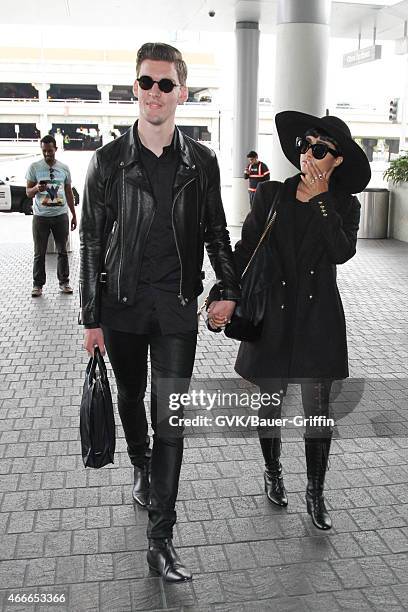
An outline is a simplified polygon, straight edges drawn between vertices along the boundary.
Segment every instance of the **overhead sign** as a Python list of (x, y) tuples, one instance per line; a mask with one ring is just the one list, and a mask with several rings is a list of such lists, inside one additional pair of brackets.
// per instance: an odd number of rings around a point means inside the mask
[(349, 67), (376, 60), (381, 59), (381, 55), (382, 45), (373, 45), (363, 49), (359, 49), (355, 51), (343, 55), (343, 68)]
[(11, 198), (11, 189), (9, 185), (0, 185), (0, 211), (7, 211), (11, 210), (12, 199)]

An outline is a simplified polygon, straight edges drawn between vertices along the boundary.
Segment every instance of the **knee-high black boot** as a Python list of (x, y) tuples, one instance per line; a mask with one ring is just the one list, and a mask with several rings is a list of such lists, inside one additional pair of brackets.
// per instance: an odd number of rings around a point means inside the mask
[(259, 438), (262, 451), (265, 462), (265, 470), (264, 475), (265, 487), (265, 491), (269, 500), (273, 503), (282, 507), (288, 506), (288, 501), (286, 491), (284, 485), (282, 473), (282, 466), (280, 462), (281, 446), (281, 437), (265, 438), (260, 436)]
[(162, 439), (155, 434), (152, 453), (152, 461), (150, 496), (148, 507), (149, 519), (147, 533), (149, 540), (149, 548), (147, 554), (147, 560), (149, 568), (168, 582), (178, 582), (191, 580), (192, 574), (183, 564), (177, 554), (172, 543), (173, 527), (176, 521), (175, 505), (177, 496), (183, 452), (183, 438)]
[(323, 493), (324, 483), (331, 443), (331, 433), (327, 437), (321, 438), (305, 437), (305, 448), (308, 482), (306, 492), (307, 511), (311, 516), (313, 523), (318, 529), (327, 530), (332, 527), (332, 522), (325, 505)]

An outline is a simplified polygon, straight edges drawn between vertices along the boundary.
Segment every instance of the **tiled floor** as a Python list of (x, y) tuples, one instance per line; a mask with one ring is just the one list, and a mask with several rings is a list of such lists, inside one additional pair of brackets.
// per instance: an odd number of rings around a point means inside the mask
[[(337, 271), (348, 324), (351, 377), (337, 395), (338, 423), (325, 490), (335, 528), (325, 534), (313, 528), (304, 503), (305, 468), (301, 434), (288, 436), (283, 448), (284, 474), (290, 502), (287, 510), (271, 506), (263, 492), (261, 456), (256, 438), (244, 435), (187, 438), (178, 505), (178, 521), (175, 540), (182, 557), (195, 573), (192, 583), (168, 586), (149, 575), (145, 560), (146, 513), (131, 502), (131, 474), (120, 425), (115, 465), (98, 471), (84, 470), (79, 447), (78, 414), (86, 357), (82, 347), (82, 330), (77, 324), (78, 295), (59, 295), (55, 271), (55, 256), (48, 256), (48, 281), (41, 299), (31, 299), (32, 244), (0, 244), (1, 309), (0, 338), (0, 593), (3, 611), (52, 610), (124, 612), (128, 610), (296, 610), (377, 610), (400, 611), (408, 609), (408, 445), (407, 433), (408, 347), (408, 244), (392, 241), (359, 241), (358, 256)], [(232, 379), (236, 343), (201, 329), (194, 376), (203, 379)], [(10, 593), (66, 595), (68, 603), (42, 605), (7, 601)], [(288, 397), (288, 410), (296, 410), (299, 404), (298, 388), (292, 387)], [(78, 251), (71, 254), (72, 282), (77, 285)]]

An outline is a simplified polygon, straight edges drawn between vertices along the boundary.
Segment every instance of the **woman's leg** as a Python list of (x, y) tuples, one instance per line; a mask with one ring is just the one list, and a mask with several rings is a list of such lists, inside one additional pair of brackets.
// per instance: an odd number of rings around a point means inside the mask
[(323, 491), (333, 430), (327, 420), (329, 416), (329, 401), (332, 381), (328, 380), (306, 382), (301, 385), (302, 395), (302, 400), (305, 416), (307, 420), (305, 436), (305, 450), (308, 482), (306, 492), (307, 509), (312, 518), (313, 523), (317, 528), (326, 530), (331, 528), (332, 522), (325, 506)]
[[(288, 502), (282, 474), (282, 466), (280, 461), (281, 451), (281, 429), (280, 425), (268, 424), (267, 425), (258, 427), (258, 434), (261, 448), (265, 463), (264, 482), (265, 480), (265, 491), (269, 500), (273, 503), (280, 506), (287, 506)], [(262, 406), (259, 411), (259, 416), (260, 420), (267, 420), (270, 424), (273, 419), (281, 419), (283, 397), (286, 393), (287, 385), (278, 380), (272, 380), (267, 382), (262, 381), (260, 384), (260, 393), (269, 395), (271, 400), (271, 404), (267, 406)]]

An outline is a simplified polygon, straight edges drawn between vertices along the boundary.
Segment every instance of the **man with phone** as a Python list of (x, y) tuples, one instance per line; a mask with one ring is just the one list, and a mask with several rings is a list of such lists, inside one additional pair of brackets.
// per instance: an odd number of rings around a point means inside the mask
[(65, 294), (72, 294), (72, 289), (69, 282), (69, 266), (67, 250), (67, 242), (69, 235), (69, 227), (68, 208), (72, 215), (70, 226), (72, 231), (76, 229), (77, 224), (74, 200), (71, 184), (71, 175), (68, 166), (56, 160), (55, 156), (57, 149), (55, 138), (47, 134), (40, 141), (43, 159), (33, 163), (29, 166), (26, 176), (27, 182), (26, 191), (27, 197), (34, 198), (33, 209), (33, 224), (34, 256), (32, 297), (41, 297), (46, 279), (45, 258), (49, 236), (52, 231), (58, 253), (57, 268), (57, 275), (61, 292)]
[[(220, 175), (216, 156), (211, 150), (183, 134), (175, 125), (176, 106), (188, 100), (187, 67), (179, 50), (165, 43), (146, 43), (138, 50), (134, 90), (139, 102), (139, 119), (125, 134), (98, 150), (91, 161), (85, 185), (80, 231), (81, 249), (80, 292), (83, 323), (85, 327), (85, 347), (91, 355), (96, 345), (103, 353), (106, 347), (117, 382), (119, 411), (126, 439), (128, 454), (134, 469), (133, 499), (140, 505), (147, 507), (149, 516), (147, 561), (150, 568), (170, 583), (191, 580), (191, 573), (181, 562), (172, 543), (173, 528), (176, 521), (175, 509), (183, 451), (182, 433), (164, 431), (162, 424), (169, 406), (169, 391), (187, 392), (194, 365), (197, 336), (197, 297), (202, 291), (204, 244), (216, 274), (222, 298), (217, 304), (218, 314), (226, 322), (232, 315), (239, 292), (220, 191)], [(144, 402), (147, 379), (147, 358), (149, 349), (151, 366), (151, 416), (153, 435), (150, 484), (146, 442), (147, 424)], [(160, 397), (160, 384), (165, 385), (167, 402)]]

